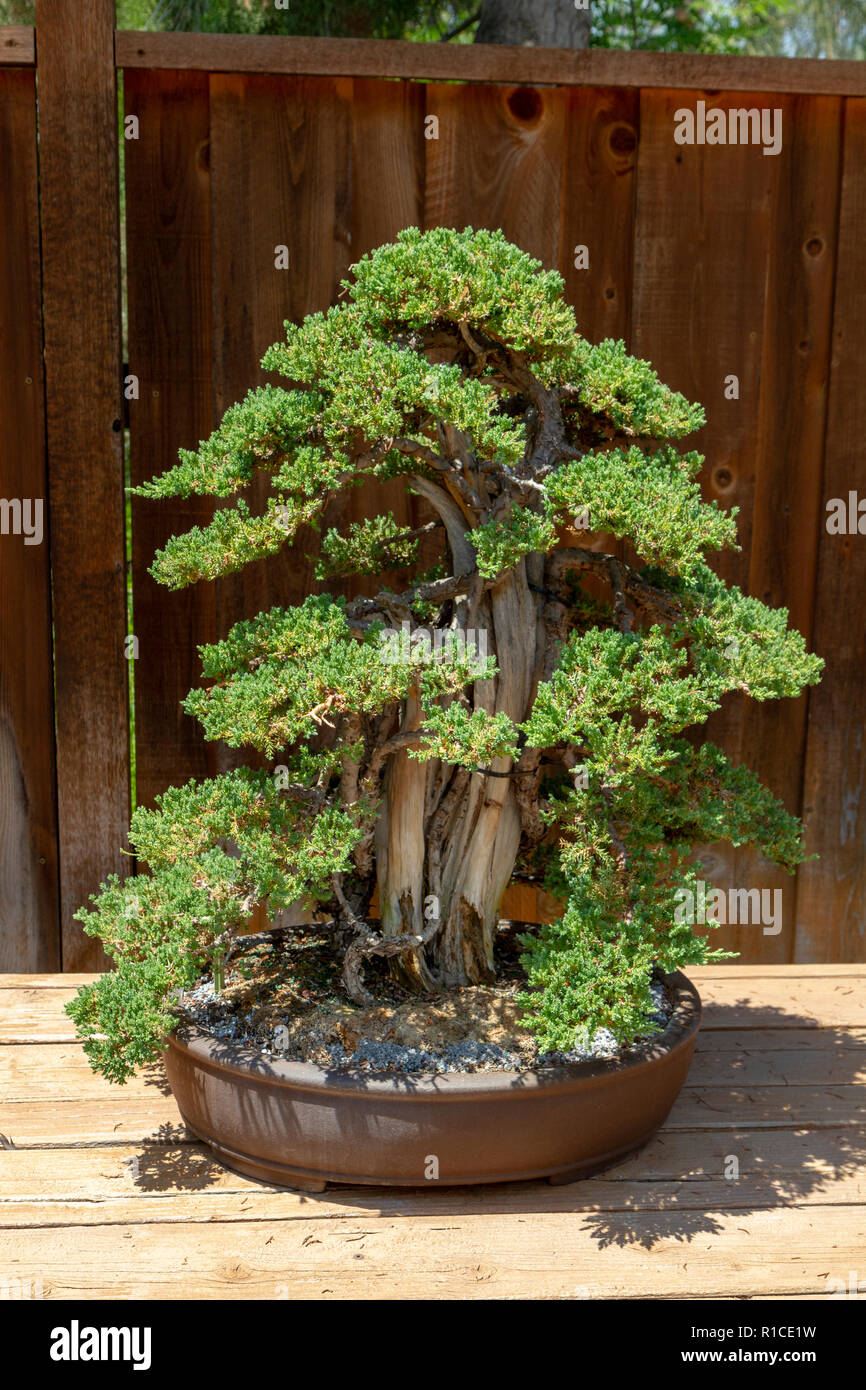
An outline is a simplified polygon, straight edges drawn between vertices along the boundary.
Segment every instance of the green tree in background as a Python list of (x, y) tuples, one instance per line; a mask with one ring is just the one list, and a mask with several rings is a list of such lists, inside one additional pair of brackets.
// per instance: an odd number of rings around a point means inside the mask
[[(679, 0), (671, 5), (659, 0), (591, 0), (591, 47), (677, 52), (735, 52), (796, 57), (866, 59), (866, 0)], [(288, 9), (278, 9), (273, 0), (117, 0), (118, 28), (348, 37), (390, 38), (429, 41), (473, 42), (486, 0), (290, 0)], [(35, 0), (0, 0), (0, 24), (34, 24)], [(545, 6), (549, 0), (520, 0), (528, 13), (534, 5)], [(490, 25), (483, 32), (489, 41)]]
[(758, 53), (802, 57), (838, 59), (866, 59), (866, 0), (793, 0), (789, 10), (772, 20), (763, 34), (758, 37), (750, 50)]
[(467, 20), (476, 21), (480, 12), (478, 6), (442, 3), (438, 0), (291, 0), (287, 8), (277, 8), (272, 0), (155, 0), (151, 0), (147, 27), (208, 32), (248, 33), (342, 37), (368, 37), (398, 39), (437, 40)]
[(749, 52), (785, 19), (793, 0), (685, 0), (671, 5), (660, 0), (592, 0), (591, 47), (671, 52)]
[[(418, 41), (472, 41), (478, 30), (484, 41), (494, 40), (498, 19), (507, 24), (508, 8), (499, 0), (456, 0), (455, 4), (434, 0), (292, 0), (287, 9), (277, 9), (271, 0), (155, 0), (146, 27), (203, 31), (410, 39)], [(659, 0), (592, 0), (590, 45), (598, 47), (668, 51), (734, 52), (754, 51), (759, 45), (781, 44), (786, 31), (784, 23), (792, 6), (804, 28), (811, 12), (802, 0), (680, 0), (672, 5)], [(544, 26), (553, 0), (514, 0), (529, 30), (535, 12), (540, 42), (546, 42)], [(853, 9), (866, 10), (866, 0), (846, 0)], [(514, 41), (509, 31), (499, 41)]]

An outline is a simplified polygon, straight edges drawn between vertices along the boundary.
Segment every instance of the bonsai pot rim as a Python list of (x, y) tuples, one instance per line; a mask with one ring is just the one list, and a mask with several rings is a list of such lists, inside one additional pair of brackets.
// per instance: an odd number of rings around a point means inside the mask
[(698, 1031), (701, 1019), (701, 1002), (697, 989), (680, 971), (666, 977), (666, 982), (675, 992), (674, 1007), (665, 1030), (616, 1057), (593, 1057), (583, 1060), (516, 1070), (497, 1068), (481, 1072), (431, 1072), (368, 1071), (324, 1067), (316, 1063), (293, 1061), (265, 1054), (253, 1046), (223, 1041), (193, 1025), (183, 1025), (168, 1036), (170, 1046), (197, 1059), (201, 1064), (247, 1077), (259, 1075), (271, 1084), (318, 1091), (323, 1087), (348, 1091), (399, 1093), (423, 1091), (427, 1098), (456, 1099), (462, 1094), (475, 1099), (480, 1093), (510, 1091), (516, 1086), (562, 1086), (577, 1078), (587, 1081), (638, 1068), (645, 1068)]
[[(681, 972), (665, 977), (675, 1001), (666, 1030), (612, 1058), (595, 1058), (528, 1069), (446, 1073), (366, 1072), (274, 1058), (250, 1046), (220, 1040), (191, 1025), (182, 1025), (167, 1036), (166, 1072), (186, 1125), (232, 1168), (272, 1183), (321, 1191), (327, 1182), (403, 1186), (440, 1186), (547, 1177), (567, 1182), (610, 1165), (640, 1148), (663, 1122), (685, 1079), (701, 1020), (701, 1002), (696, 988)], [(409, 1166), (400, 1161), (408, 1127), (416, 1127), (427, 1154), (440, 1154), (459, 1127), (489, 1130), (489, 1145), (495, 1148), (502, 1123), (516, 1124), (522, 1134), (510, 1136), (521, 1156), (491, 1171), (490, 1164), (447, 1164), (448, 1172), (431, 1185), (417, 1169), (417, 1153)], [(552, 1146), (537, 1142), (536, 1124), (568, 1125), (572, 1119), (579, 1133), (565, 1162), (551, 1162)], [(316, 1132), (315, 1153), (306, 1152), (303, 1113)], [(630, 1125), (619, 1114), (630, 1106), (638, 1112)], [(598, 1131), (599, 1145), (587, 1141), (587, 1125)]]

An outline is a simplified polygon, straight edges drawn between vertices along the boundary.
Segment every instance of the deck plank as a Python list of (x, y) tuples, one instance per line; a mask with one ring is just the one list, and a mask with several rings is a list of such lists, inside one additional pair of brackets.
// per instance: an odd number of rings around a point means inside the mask
[[(736, 1155), (743, 1181), (760, 1177), (777, 1193), (800, 1197), (807, 1193), (828, 1191), (828, 1183), (846, 1177), (866, 1178), (860, 1170), (866, 1157), (866, 1125), (859, 1129), (847, 1127), (818, 1131), (804, 1129), (715, 1131), (662, 1129), (642, 1151), (600, 1178), (562, 1188), (548, 1188), (546, 1184), (496, 1185), (471, 1189), (475, 1197), (488, 1203), (496, 1193), (542, 1187), (546, 1192), (565, 1194), (569, 1203), (579, 1202), (599, 1183), (714, 1181), (724, 1174), (728, 1157)], [(0, 1202), (41, 1199), (49, 1203), (73, 1196), (85, 1202), (120, 1196), (170, 1195), (204, 1191), (261, 1192), (264, 1186), (222, 1167), (205, 1146), (186, 1134), (173, 1138), (161, 1135), (148, 1144), (131, 1143), (120, 1137), (112, 1144), (0, 1151)], [(375, 1204), (399, 1207), (409, 1196), (399, 1189), (374, 1189), (365, 1194)], [(361, 1189), (339, 1188), (325, 1195), (339, 1194), (339, 1209)], [(419, 1202), (433, 1200), (432, 1189), (424, 1188)], [(448, 1200), (457, 1200), (459, 1189), (449, 1189)], [(729, 1192), (738, 1191), (738, 1184), (730, 1181)]]
[[(100, 1148), (4, 1152), (0, 1158), (0, 1226), (10, 1229), (161, 1222), (274, 1220), (339, 1220), (363, 1217), (543, 1213), (572, 1216), (581, 1212), (722, 1212), (773, 1209), (781, 1204), (803, 1206), (861, 1206), (866, 1204), (866, 1128), (859, 1131), (734, 1133), (721, 1136), (707, 1131), (666, 1132), (654, 1139), (643, 1153), (603, 1176), (563, 1188), (540, 1183), (517, 1183), (462, 1189), (387, 1190), (356, 1188), (335, 1189), (318, 1196), (275, 1190), (221, 1168), (202, 1144), (140, 1146), (124, 1144)], [(725, 1178), (732, 1154), (739, 1162), (739, 1178)]]
[(223, 1223), (145, 1224), (37, 1229), (27, 1232), (26, 1249), (20, 1232), (0, 1234), (0, 1264), (11, 1278), (43, 1281), (44, 1297), (124, 1299), (187, 1298), (452, 1299), (637, 1297), (651, 1279), (654, 1297), (718, 1297), (739, 1293), (826, 1293), (829, 1278), (840, 1278), (856, 1267), (866, 1240), (866, 1208), (846, 1206), (690, 1215), (673, 1212), (584, 1213), (564, 1220), (557, 1214), (528, 1212), (414, 1217), (411, 1222), (386, 1215), (335, 1222), (317, 1220), (233, 1222), (229, 1240)]

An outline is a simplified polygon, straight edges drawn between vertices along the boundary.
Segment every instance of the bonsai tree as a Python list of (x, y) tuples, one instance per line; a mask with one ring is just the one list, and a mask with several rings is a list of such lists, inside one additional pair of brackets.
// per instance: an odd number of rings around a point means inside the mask
[(216, 510), (211, 524), (171, 538), (150, 572), (170, 589), (220, 577), (289, 545), (303, 522), (318, 527), (329, 501), (345, 488), (398, 478), (416, 498), (416, 525), (385, 512), (321, 537), (319, 579), (402, 572), (411, 578), (350, 599), (323, 594), (240, 621), (218, 642), (200, 648), (205, 682), (183, 704), (209, 737), (256, 750), (268, 762), (165, 791), (154, 809), (136, 809), (129, 836), (144, 874), (108, 881), (80, 917), (118, 966), (81, 991), (70, 1006), (92, 1064), (117, 1081), (159, 1052), (177, 993), (211, 971), (217, 990), (259, 903), (273, 917), (291, 904), (312, 903), (338, 936), (347, 995), (366, 1004), (372, 956), (419, 993), (495, 980), (494, 944), (504, 890), (517, 873), (543, 875), (566, 902), (562, 918), (525, 936), (525, 1012), (542, 1049), (566, 1049), (603, 1026), (624, 1042), (650, 1027), (652, 972), (720, 958), (676, 913), (677, 891), (696, 887), (695, 844), (722, 839), (753, 846), (791, 871), (803, 857), (799, 824), (746, 767), (733, 766), (717, 747), (684, 737), (736, 690), (760, 700), (797, 695), (822, 666), (777, 611), (719, 580), (705, 556), (736, 542), (735, 515), (700, 500), (701, 455), (675, 447), (705, 416), (614, 340), (592, 345), (580, 337), (558, 273), (547, 272), (497, 232), (410, 229), (359, 262), (340, 305), (286, 327), (286, 340), (268, 349), (262, 365), (286, 380), (250, 391), (197, 451), (181, 451), (178, 465), (134, 491), (150, 498), (239, 495), (263, 472), (270, 496), (259, 515), (241, 498)]

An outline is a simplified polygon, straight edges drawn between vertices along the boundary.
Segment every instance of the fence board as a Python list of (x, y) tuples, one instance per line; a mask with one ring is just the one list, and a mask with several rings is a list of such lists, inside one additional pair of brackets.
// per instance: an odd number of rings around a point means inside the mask
[(476, 82), (531, 83), (671, 89), (823, 93), (833, 95), (866, 95), (866, 76), (861, 62), (717, 55), (588, 49), (583, 51), (503, 45), (418, 43), (399, 41), (120, 31), (116, 36), (117, 67), (166, 68), (230, 72), (392, 78)]
[(0, 28), (0, 66), (12, 65), (17, 66), (33, 66), (35, 59), (34, 29), (29, 26), (10, 25)]
[(827, 660), (827, 676), (810, 695), (803, 800), (807, 822), (806, 849), (821, 858), (801, 867), (797, 900), (797, 959), (805, 961), (862, 960), (866, 957), (866, 866), (864, 862), (865, 817), (863, 804), (866, 698), (863, 676), (863, 634), (860, 617), (866, 580), (866, 549), (861, 535), (831, 535), (826, 532), (826, 500), (864, 491), (863, 440), (866, 433), (866, 401), (863, 389), (863, 364), (866, 359), (866, 280), (863, 273), (863, 228), (866, 223), (866, 100), (846, 102), (838, 250), (838, 284), (835, 298), (832, 356), (820, 530), (821, 537), (814, 630), (815, 647)]
[[(779, 161), (779, 187), (774, 206), (764, 333), (755, 493), (751, 509), (752, 537), (748, 592), (772, 606), (788, 606), (791, 624), (811, 640), (818, 549), (821, 477), (831, 337), (841, 144), (841, 102), (836, 99), (799, 97), (785, 110), (785, 137)], [(745, 703), (736, 758), (755, 771), (793, 813), (800, 813), (808, 694), (793, 700)], [(734, 882), (750, 888), (781, 892), (782, 931), (755, 944), (756, 926), (740, 927), (733, 936), (736, 948), (768, 963), (794, 960), (796, 879), (745, 848), (734, 855)]]
[(35, 84), (34, 74), (23, 69), (0, 71), (0, 164), (4, 177), (4, 196), (0, 203), (0, 405), (0, 490), (5, 500), (37, 500), (42, 510), (42, 543), (26, 544), (24, 534), (0, 534), (0, 941), (0, 970), (57, 970), (60, 965), (57, 822), (53, 721), (53, 692), (47, 492), (45, 470)]
[[(707, 457), (702, 477), (705, 500), (716, 499), (723, 507), (738, 506), (739, 551), (712, 556), (713, 566), (727, 581), (747, 587), (755, 474), (760, 378), (766, 304), (767, 262), (773, 203), (778, 177), (778, 157), (764, 157), (759, 147), (678, 145), (673, 140), (675, 110), (695, 103), (676, 92), (643, 92), (641, 99), (641, 135), (638, 160), (631, 351), (651, 361), (665, 382), (706, 407), (707, 426), (684, 442), (687, 448), (700, 450)], [(736, 759), (742, 712), (742, 696), (728, 695), (722, 708), (708, 723), (706, 735)], [(733, 881), (733, 849), (721, 844), (701, 856), (709, 878), (723, 885)], [(713, 93), (712, 106), (766, 105), (766, 97)], [(724, 383), (730, 373), (739, 378), (739, 400), (725, 400)], [(724, 947), (737, 936), (737, 931), (725, 926), (712, 934), (714, 943)], [(754, 933), (744, 943), (748, 951), (754, 947)]]
[(352, 83), (351, 123), (352, 161), (351, 201), (351, 257), (354, 262), (383, 243), (394, 239), (401, 229), (422, 224), (426, 142), (424, 138), (425, 88), (417, 83), (397, 83), (358, 78)]
[[(209, 96), (206, 75), (131, 71), (124, 82), (125, 111), (139, 118), (139, 138), (126, 143), (127, 251), (129, 310), (129, 371), (138, 377), (140, 397), (130, 401), (131, 476), (134, 485), (173, 465), (179, 447), (194, 448), (213, 428), (210, 267)], [(215, 638), (213, 584), (202, 584), (173, 593), (163, 589), (146, 573), (155, 552), (174, 533), (208, 522), (213, 509), (205, 498), (152, 501), (137, 498), (133, 504), (134, 631), (140, 642), (136, 668), (136, 791), (138, 804), (149, 804), (163, 787), (206, 775), (213, 765), (213, 746), (206, 744), (198, 722), (183, 713), (179, 702), (202, 675), (195, 645)]]
[[(214, 394), (218, 416), (251, 387), (268, 379), (258, 364), (267, 346), (283, 337), (284, 320), (298, 321), (333, 302), (350, 262), (350, 84), (326, 79), (294, 79), (264, 76), (212, 76), (210, 85), (213, 206)], [(223, 634), (234, 621), (275, 605), (300, 602), (314, 586), (312, 554), (316, 537), (307, 528), (279, 554), (217, 582), (217, 629)], [(250, 760), (249, 750), (220, 750), (217, 755), (222, 768)], [(260, 477), (247, 492), (254, 511), (264, 507), (265, 479)], [(289, 268), (276, 268), (276, 251), (280, 246), (288, 248)]]
[(566, 95), (562, 90), (530, 87), (465, 86), (432, 84), (427, 87), (427, 115), (438, 119), (438, 138), (426, 138), (425, 225), (502, 229), (506, 236), (549, 268), (557, 268), (559, 253), (559, 221), (562, 150), (565, 134)]
[[(561, 205), (559, 268), (565, 280), (567, 297), (574, 307), (580, 333), (594, 343), (607, 338), (628, 340), (632, 293), (635, 180), (640, 113), (639, 94), (619, 89), (575, 90), (568, 94)], [(589, 269), (575, 269), (576, 247), (586, 245), (589, 255)]]
[[(424, 123), (426, 111), (425, 88), (418, 84), (357, 78), (352, 85), (351, 124), (351, 250), (353, 263), (379, 246), (395, 239), (403, 228), (423, 226), (424, 210), (425, 154)], [(418, 525), (433, 519), (434, 513), (421, 498), (409, 496), (401, 478), (382, 482), (372, 482), (350, 491), (339, 503), (339, 524), (344, 528), (374, 513), (391, 511), (399, 523)], [(361, 576), (356, 584), (327, 582), (328, 592), (374, 594), (383, 581), (404, 589), (409, 577), (406, 571), (384, 576)], [(442, 550), (441, 540), (423, 537), (419, 551), (420, 562), (432, 565)]]
[(125, 639), (126, 617), (120, 365), (121, 361), (116, 86), (113, 55), (114, 0), (60, 6), (37, 0), (39, 47), (39, 141), (48, 467), (52, 513), (51, 552), (54, 613), (58, 810), (60, 846), (63, 966), (72, 970), (96, 968), (105, 960), (100, 948), (70, 919), (109, 871), (125, 873), (129, 798), (129, 730)]

